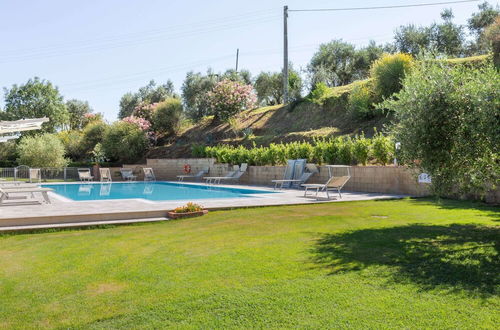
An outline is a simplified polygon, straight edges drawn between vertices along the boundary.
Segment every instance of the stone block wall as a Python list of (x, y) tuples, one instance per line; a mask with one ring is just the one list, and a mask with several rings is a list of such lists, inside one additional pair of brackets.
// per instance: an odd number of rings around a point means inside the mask
[[(353, 166), (350, 168), (351, 174), (351, 179), (345, 187), (345, 190), (363, 192), (374, 192), (398, 194), (406, 194), (416, 196), (424, 196), (429, 193), (428, 184), (418, 184), (417, 179), (418, 173), (411, 171), (404, 167), (398, 166)], [(214, 159), (200, 158), (202, 159), (147, 159), (147, 166), (153, 168), (156, 176), (159, 180), (176, 180), (176, 176), (184, 174), (183, 169), (185, 164), (191, 165), (192, 173), (196, 173), (205, 166), (210, 166), (209, 176), (222, 176), (230, 170), (231, 166), (227, 164), (216, 164)], [(240, 183), (255, 185), (272, 186), (271, 180), (278, 179), (282, 179), (286, 166), (249, 166), (247, 173), (241, 177)], [(310, 178), (310, 183), (322, 183), (326, 182), (329, 176), (328, 168), (324, 166), (318, 166), (319, 172)], [(343, 175), (343, 169), (335, 169), (334, 175)], [(140, 166), (142, 165), (132, 165), (128, 167)]]
[[(344, 188), (348, 191), (399, 194), (417, 196), (424, 196), (429, 195), (429, 184), (418, 183), (417, 179), (418, 173), (402, 166), (353, 166), (350, 168), (351, 178)], [(143, 180), (143, 167), (152, 167), (158, 180), (177, 180), (176, 176), (184, 174), (184, 164), (190, 164), (192, 169), (190, 173), (195, 174), (204, 167), (209, 166), (209, 176), (223, 176), (233, 167), (228, 164), (218, 164), (214, 158), (207, 158), (191, 159), (147, 159), (147, 164), (129, 164), (122, 167), (132, 168), (138, 180)], [(247, 172), (240, 178), (240, 183), (253, 185), (272, 186), (271, 180), (282, 179), (286, 166), (249, 166)], [(328, 168), (324, 166), (318, 166), (319, 172), (312, 176), (308, 183), (325, 183), (329, 176)], [(488, 193), (485, 199), (490, 203), (500, 203), (500, 189)], [(113, 181), (121, 181), (120, 168), (110, 168)], [(335, 169), (334, 175), (343, 175), (343, 169)]]

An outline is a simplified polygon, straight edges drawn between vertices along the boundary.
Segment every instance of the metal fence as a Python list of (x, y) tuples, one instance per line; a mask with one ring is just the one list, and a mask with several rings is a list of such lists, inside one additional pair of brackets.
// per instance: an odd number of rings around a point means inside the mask
[[(79, 180), (78, 171), (81, 167), (67, 167), (63, 168), (41, 168), (41, 177), (43, 181), (72, 181)], [(21, 181), (29, 181), (29, 166), (22, 165), (14, 168), (0, 168), (0, 178), (8, 180)]]

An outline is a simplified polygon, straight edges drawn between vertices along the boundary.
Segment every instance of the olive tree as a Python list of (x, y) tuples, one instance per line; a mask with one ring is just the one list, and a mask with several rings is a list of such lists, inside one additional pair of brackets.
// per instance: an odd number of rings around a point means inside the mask
[(25, 165), (32, 167), (58, 167), (56, 168), (64, 167), (68, 164), (68, 160), (64, 157), (65, 153), (65, 149), (63, 144), (57, 136), (53, 134), (46, 133), (41, 135), (23, 137), (16, 148), (19, 155), (18, 164)]
[(449, 67), (437, 62), (420, 62), (403, 81), (403, 89), (391, 99), (385, 101), (382, 106), (394, 112), (396, 123), (393, 128), (395, 140), (402, 143), (399, 158), (409, 165), (419, 167), (424, 171), (432, 175), (434, 191), (439, 195), (450, 195), (456, 191), (464, 195), (471, 193), (480, 195), (493, 188), (500, 178), (500, 118), (497, 113), (500, 106), (500, 76), (492, 64), (479, 69), (463, 66)]

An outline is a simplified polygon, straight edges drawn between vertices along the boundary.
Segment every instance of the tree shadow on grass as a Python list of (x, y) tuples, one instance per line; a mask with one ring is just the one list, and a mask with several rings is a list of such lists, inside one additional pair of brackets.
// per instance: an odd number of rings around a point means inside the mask
[[(422, 197), (414, 197), (407, 200), (414, 206), (431, 206), (436, 207), (440, 209), (447, 210), (471, 210), (480, 211), (484, 217), (491, 218), (495, 221), (500, 221), (500, 207), (496, 205), (487, 204), (479, 201), (459, 200), (449, 199), (444, 198)], [(384, 202), (384, 200), (382, 199), (375, 202)]]
[(474, 225), (429, 226), (416, 224), (407, 226), (384, 228), (367, 229), (336, 234), (326, 234), (319, 238), (313, 248), (313, 261), (317, 264), (330, 270), (332, 274), (348, 271), (359, 270), (374, 265), (390, 266), (393, 270), (390, 275), (395, 282), (413, 282), (425, 289), (431, 289), (445, 286), (451, 289), (463, 289), (489, 295), (497, 293), (500, 286), (500, 260), (499, 256), (500, 244), (500, 227), (490, 227)]

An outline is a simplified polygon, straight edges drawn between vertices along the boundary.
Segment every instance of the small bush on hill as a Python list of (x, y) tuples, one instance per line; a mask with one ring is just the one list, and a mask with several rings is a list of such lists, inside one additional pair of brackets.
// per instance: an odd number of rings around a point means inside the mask
[(431, 175), (434, 189), (438, 195), (448, 195), (456, 191), (466, 195), (471, 193), (482, 194), (496, 185), (500, 177), (500, 119), (498, 109), (500, 109), (500, 76), (493, 65), (478, 69), (461, 66), (449, 67), (438, 63), (422, 62), (404, 79), (404, 88), (395, 97), (384, 102), (383, 106), (395, 112), (397, 123), (393, 129), (396, 141), (401, 142), (400, 158), (410, 165), (418, 166)]
[(157, 132), (171, 134), (177, 133), (180, 127), (183, 110), (182, 104), (180, 98), (170, 98), (165, 101), (158, 104), (155, 111), (152, 120), (153, 129)]
[(32, 167), (58, 167), (56, 168), (64, 167), (69, 163), (68, 159), (64, 158), (65, 152), (63, 144), (57, 136), (53, 134), (46, 133), (46, 134), (29, 137), (24, 137), (17, 146), (17, 150), (19, 155), (18, 163)]
[(315, 86), (313, 90), (312, 90), (307, 98), (309, 101), (318, 105), (322, 106), (325, 99), (331, 96), (331, 88), (328, 87), (325, 83), (321, 82), (320, 82), (315, 85)]
[(353, 89), (349, 95), (348, 102), (348, 110), (354, 117), (362, 119), (366, 119), (373, 118), (376, 113), (373, 105), (375, 101), (375, 98), (373, 90), (373, 85), (372, 81), (367, 81), (355, 85)]
[(371, 76), (374, 80), (374, 86), (376, 94), (381, 98), (388, 97), (397, 92), (402, 88), (402, 80), (407, 72), (408, 73), (414, 64), (413, 56), (407, 54), (399, 53), (397, 54), (386, 54), (374, 62), (370, 70)]
[(102, 144), (103, 149), (107, 157), (113, 161), (119, 161), (124, 163), (137, 161), (139, 159), (143, 157), (147, 149), (148, 144), (148, 140), (145, 133), (135, 124), (122, 121), (119, 121), (110, 126), (105, 132)]

